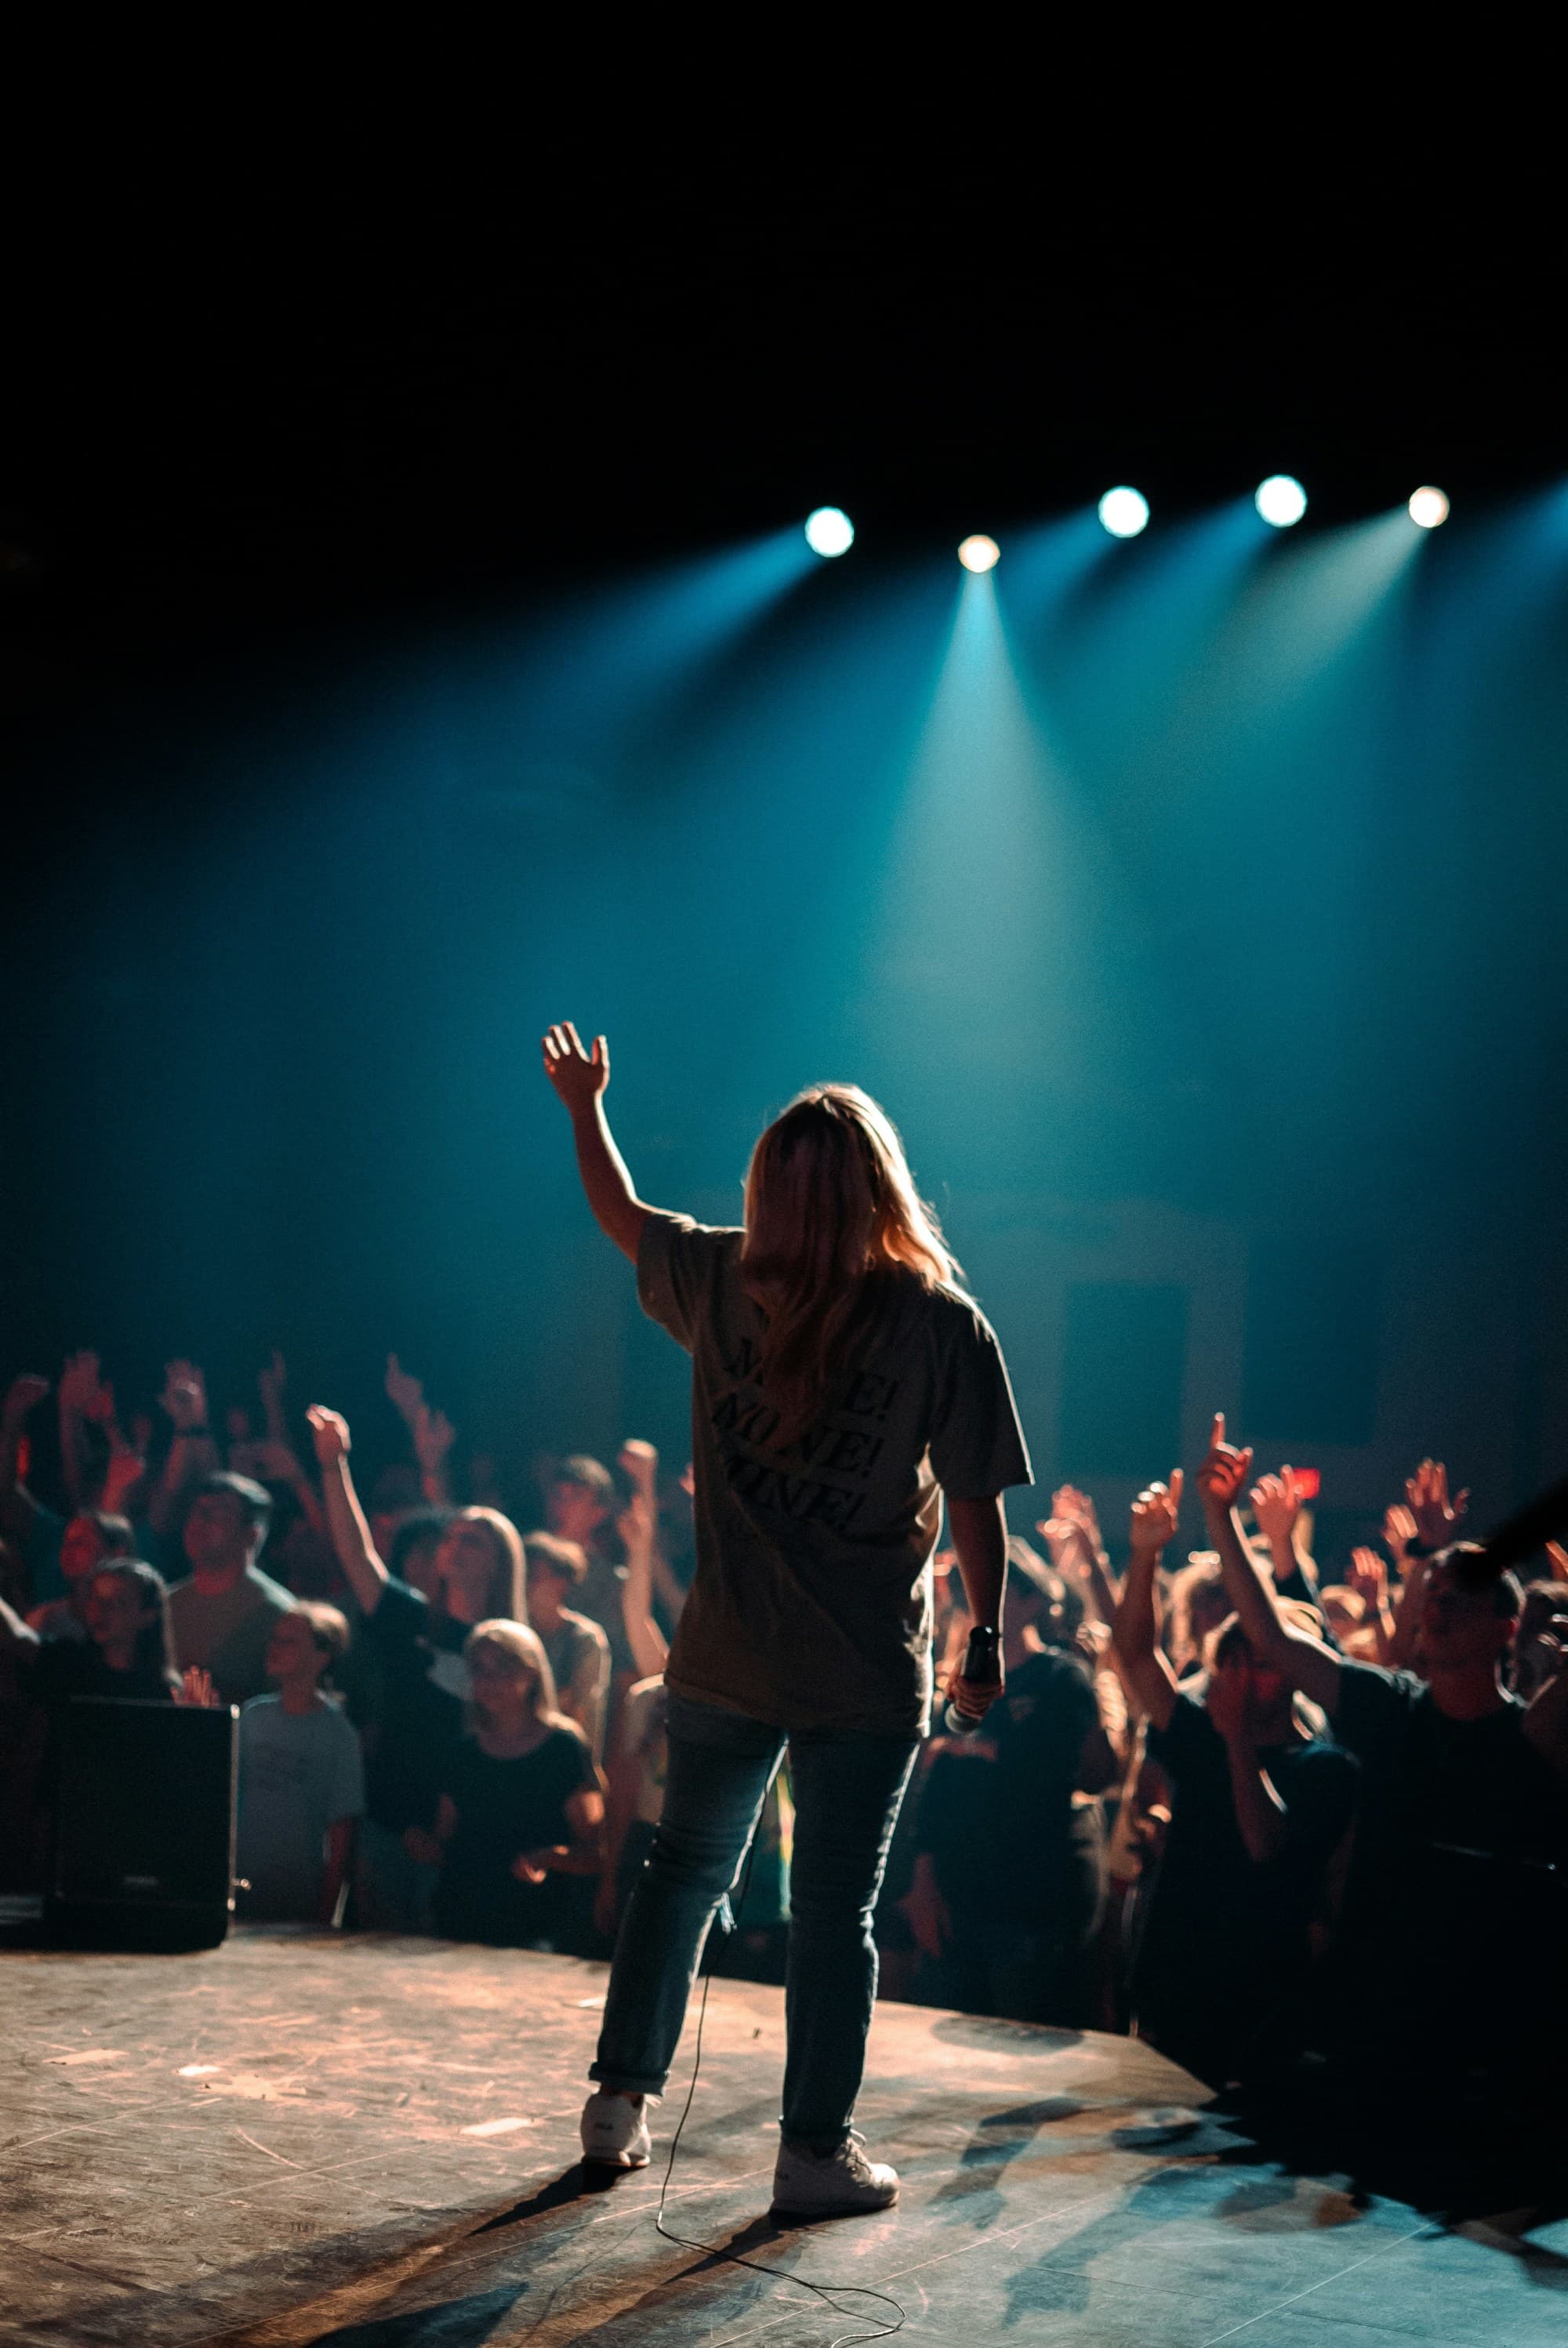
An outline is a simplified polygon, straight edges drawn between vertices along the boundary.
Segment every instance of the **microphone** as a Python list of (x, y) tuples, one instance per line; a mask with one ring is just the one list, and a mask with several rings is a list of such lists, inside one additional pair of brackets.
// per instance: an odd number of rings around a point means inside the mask
[[(1001, 1678), (999, 1632), (994, 1628), (978, 1625), (970, 1632), (960, 1677), (979, 1684), (999, 1684)], [(948, 1732), (954, 1735), (968, 1735), (977, 1732), (982, 1721), (958, 1713), (949, 1700), (946, 1707), (944, 1718)]]

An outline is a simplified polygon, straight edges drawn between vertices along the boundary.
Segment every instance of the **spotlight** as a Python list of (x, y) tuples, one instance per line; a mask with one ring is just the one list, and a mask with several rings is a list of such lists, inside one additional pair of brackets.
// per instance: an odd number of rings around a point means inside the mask
[(976, 534), (966, 539), (958, 550), (959, 562), (972, 573), (984, 573), (994, 568), (999, 558), (999, 548), (994, 540), (985, 534)]
[(1408, 509), (1411, 520), (1419, 528), (1430, 530), (1438, 527), (1447, 520), (1450, 510), (1449, 497), (1439, 488), (1430, 485), (1419, 488), (1409, 499)]
[(825, 558), (835, 558), (845, 553), (854, 542), (855, 530), (847, 516), (835, 506), (815, 510), (804, 523), (804, 534), (808, 544), (816, 554)]
[(1274, 475), (1264, 480), (1255, 491), (1255, 503), (1260, 517), (1272, 527), (1281, 529), (1292, 527), (1304, 516), (1307, 502), (1305, 491), (1297, 480), (1287, 475)]
[(1149, 520), (1149, 506), (1143, 496), (1134, 489), (1123, 486), (1112, 489), (1101, 499), (1098, 509), (1099, 520), (1109, 534), (1120, 539), (1129, 539), (1142, 533)]

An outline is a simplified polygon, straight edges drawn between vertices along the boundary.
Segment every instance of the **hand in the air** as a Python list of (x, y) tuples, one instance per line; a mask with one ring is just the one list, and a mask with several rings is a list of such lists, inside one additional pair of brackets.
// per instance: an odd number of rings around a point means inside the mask
[(40, 1375), (23, 1373), (14, 1378), (6, 1391), (1, 1416), (6, 1428), (14, 1432), (21, 1428), (31, 1413), (50, 1392), (50, 1382)]
[(1156, 1481), (1139, 1494), (1132, 1506), (1130, 1532), (1131, 1545), (1134, 1552), (1162, 1552), (1176, 1534), (1184, 1482), (1184, 1470), (1178, 1467), (1172, 1471), (1169, 1485)]
[(1352, 1550), (1349, 1566), (1346, 1574), (1346, 1586), (1363, 1597), (1369, 1618), (1379, 1617), (1387, 1604), (1388, 1591), (1387, 1568), (1377, 1551), (1368, 1547), (1358, 1547)]
[(173, 1424), (178, 1436), (204, 1428), (209, 1416), (204, 1375), (199, 1366), (180, 1357), (166, 1365), (166, 1385), (159, 1403)]
[(1428, 1458), (1423, 1460), (1405, 1488), (1409, 1507), (1415, 1519), (1420, 1541), (1430, 1550), (1445, 1548), (1460, 1538), (1470, 1495), (1467, 1488), (1450, 1498), (1446, 1465)]
[(346, 1421), (340, 1414), (323, 1406), (313, 1405), (307, 1407), (306, 1417), (311, 1428), (317, 1460), (322, 1468), (328, 1468), (347, 1457), (351, 1449), (350, 1429)]
[(1303, 1501), (1293, 1468), (1286, 1464), (1275, 1475), (1264, 1475), (1248, 1494), (1259, 1530), (1268, 1540), (1276, 1580), (1287, 1577), (1294, 1561), (1296, 1530)]
[(1234, 1508), (1251, 1470), (1254, 1454), (1251, 1447), (1237, 1447), (1226, 1442), (1224, 1413), (1215, 1413), (1209, 1448), (1196, 1473), (1196, 1482), (1207, 1519), (1225, 1519)]
[(590, 1051), (585, 1051), (574, 1025), (569, 1021), (552, 1025), (542, 1039), (545, 1072), (567, 1109), (574, 1117), (590, 1108), (610, 1081), (610, 1062), (607, 1041), (602, 1035), (595, 1038)]

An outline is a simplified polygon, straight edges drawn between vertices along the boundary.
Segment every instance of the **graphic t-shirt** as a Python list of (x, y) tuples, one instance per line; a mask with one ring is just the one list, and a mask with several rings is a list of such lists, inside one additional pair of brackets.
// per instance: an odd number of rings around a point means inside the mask
[(792, 1730), (833, 1726), (907, 1737), (926, 1733), (930, 1711), (931, 1557), (945, 1490), (956, 1498), (985, 1498), (1032, 1477), (998, 1341), (977, 1306), (954, 1289), (926, 1290), (911, 1276), (890, 1290), (890, 1312), (833, 1406), (787, 1447), (774, 1443), (779, 1419), (757, 1383), (764, 1316), (740, 1283), (741, 1230), (702, 1227), (688, 1218), (649, 1212), (639, 1250), (639, 1288), (643, 1308), (692, 1354), (696, 1570), (664, 1673), (672, 1692)]
[(313, 1921), (317, 1913), (328, 1828), (335, 1822), (362, 1816), (365, 1805), (359, 1738), (340, 1707), (325, 1700), (301, 1715), (284, 1712), (278, 1695), (264, 1695), (246, 1704), (240, 1715), (237, 1872), (251, 1888), (242, 1898), (245, 1915), (268, 1921)]

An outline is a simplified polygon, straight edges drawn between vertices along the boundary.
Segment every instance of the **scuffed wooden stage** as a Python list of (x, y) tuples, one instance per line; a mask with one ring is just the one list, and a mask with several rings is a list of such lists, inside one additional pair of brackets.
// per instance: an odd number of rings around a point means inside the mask
[[(865, 2302), (837, 2317), (799, 2288), (668, 2243), (651, 2223), (663, 2168), (591, 2191), (576, 2166), (578, 2116), (605, 1969), (554, 1958), (384, 1939), (239, 1932), (223, 1950), (193, 1956), (0, 1955), (5, 2049), (0, 2088), (0, 2340), (66, 2348), (220, 2341), (261, 2348), (466, 2348), (591, 2341), (607, 2348), (753, 2343), (810, 2348), (874, 2327)], [(1544, 2343), (1568, 2337), (1568, 2243), (1477, 2225), (1448, 2234), (1395, 2201), (1358, 2202), (1339, 2182), (1289, 2178), (1202, 2111), (1194, 2083), (1141, 2046), (888, 2005), (877, 2013), (861, 2125), (904, 2176), (901, 2205), (880, 2217), (787, 2228), (766, 2219), (783, 2046), (781, 1993), (714, 1982), (699, 2089), (666, 2212), (674, 2229), (804, 2277), (880, 2285), (907, 2310), (907, 2348), (1115, 2343), (1118, 2348), (1398, 2348), (1399, 2342)], [(665, 2147), (684, 2092), (692, 2031), (661, 2127)]]

